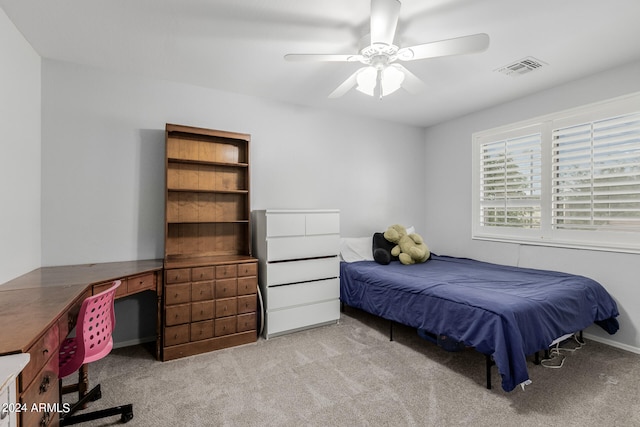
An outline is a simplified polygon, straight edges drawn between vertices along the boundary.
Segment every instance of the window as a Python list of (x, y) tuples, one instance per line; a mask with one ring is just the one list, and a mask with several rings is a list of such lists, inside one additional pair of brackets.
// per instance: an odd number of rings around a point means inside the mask
[(525, 122), (473, 134), (473, 238), (635, 252), (640, 252), (640, 93), (625, 97), (547, 116)]

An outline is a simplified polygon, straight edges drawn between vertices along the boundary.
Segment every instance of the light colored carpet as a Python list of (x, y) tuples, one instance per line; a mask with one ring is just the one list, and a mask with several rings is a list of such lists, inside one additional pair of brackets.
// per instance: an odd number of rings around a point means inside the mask
[[(260, 338), (256, 343), (168, 362), (157, 362), (144, 346), (117, 349), (104, 359), (90, 365), (90, 381), (101, 383), (103, 398), (91, 404), (93, 409), (127, 403), (133, 403), (135, 417), (127, 426), (457, 426), (640, 426), (640, 356), (589, 340), (582, 349), (568, 355), (562, 369), (551, 369), (528, 363), (532, 385), (507, 393), (501, 389), (499, 376), (494, 366), (492, 378), (494, 389), (485, 389), (485, 357), (472, 350), (450, 353), (418, 337), (415, 329), (394, 325), (394, 342), (389, 342), (389, 322), (348, 307), (338, 324), (312, 329), (266, 340)], [(117, 424), (118, 417), (86, 425), (100, 426)]]

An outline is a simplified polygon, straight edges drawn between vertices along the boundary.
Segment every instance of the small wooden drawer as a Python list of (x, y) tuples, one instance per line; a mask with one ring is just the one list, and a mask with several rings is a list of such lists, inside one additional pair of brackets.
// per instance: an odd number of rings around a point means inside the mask
[(182, 283), (180, 284), (166, 285), (165, 290), (165, 301), (167, 305), (179, 304), (189, 302), (191, 299), (191, 285), (188, 283)]
[(178, 283), (189, 282), (191, 279), (191, 269), (187, 268), (183, 269), (174, 269), (166, 270), (166, 284), (174, 283)]
[(256, 313), (249, 313), (247, 314), (241, 314), (237, 316), (237, 332), (242, 332), (256, 329)]
[(190, 324), (185, 324), (183, 325), (174, 326), (170, 327), (166, 327), (164, 331), (164, 346), (170, 346), (189, 342), (190, 336)]
[(214, 320), (208, 320), (206, 321), (196, 322), (191, 324), (190, 341), (197, 341), (214, 337)]
[(166, 307), (165, 312), (165, 326), (171, 326), (190, 322), (191, 304), (180, 304)]
[(237, 297), (237, 314), (256, 312), (257, 302), (257, 298), (255, 294), (254, 295), (242, 296)]
[[(20, 376), (20, 392), (24, 392), (34, 379), (38, 373), (49, 360), (52, 356), (57, 355), (59, 347), (59, 331), (57, 323), (50, 328), (44, 334), (29, 350), (30, 360), (23, 370)], [(57, 373), (57, 366), (55, 371)]]
[(236, 264), (231, 264), (233, 265), (226, 265), (216, 266), (216, 279), (233, 278), (237, 277), (237, 268)]
[(216, 280), (215, 287), (215, 297), (219, 299), (220, 298), (225, 298), (232, 297), (237, 295), (237, 279), (233, 278), (229, 279)]
[(257, 263), (244, 263), (238, 265), (238, 269), (237, 274), (239, 277), (244, 276), (256, 276), (257, 274)]
[(34, 382), (23, 392), (20, 399), (21, 403), (25, 405), (26, 411), (21, 413), (21, 425), (26, 426), (45, 426), (58, 419), (58, 414), (55, 410), (55, 404), (59, 403), (58, 365), (59, 361), (58, 355), (56, 353), (37, 375)]
[[(113, 281), (93, 285), (93, 296), (108, 289), (113, 286)], [(125, 296), (127, 293), (127, 279), (121, 279), (121, 284), (116, 290), (115, 298), (119, 298)]]
[(69, 333), (75, 326), (77, 322), (78, 315), (80, 311), (83, 302), (87, 297), (91, 296), (92, 289), (87, 289), (83, 295), (76, 299), (75, 303), (58, 319), (59, 339), (59, 343), (62, 343)]
[(191, 284), (191, 301), (195, 301), (210, 300), (214, 298), (214, 281), (205, 281), (203, 282), (196, 282)]
[(131, 294), (132, 293), (140, 292), (144, 290), (156, 290), (156, 277), (154, 273), (146, 274), (128, 278), (127, 281), (127, 293)]
[(191, 321), (195, 322), (214, 318), (215, 310), (215, 305), (213, 300), (208, 301), (196, 302), (191, 303)]
[(215, 276), (214, 271), (214, 267), (213, 266), (209, 267), (200, 267), (191, 269), (191, 281), (213, 280)]
[(215, 301), (215, 314), (216, 318), (230, 316), (234, 316), (237, 312), (237, 304), (235, 296), (234, 298), (229, 298), (219, 299)]
[(235, 315), (230, 317), (215, 319), (215, 324), (214, 328), (215, 336), (221, 336), (236, 333), (237, 321)]
[(255, 294), (257, 291), (257, 276), (252, 276), (250, 277), (239, 277), (237, 280), (237, 295), (242, 295)]

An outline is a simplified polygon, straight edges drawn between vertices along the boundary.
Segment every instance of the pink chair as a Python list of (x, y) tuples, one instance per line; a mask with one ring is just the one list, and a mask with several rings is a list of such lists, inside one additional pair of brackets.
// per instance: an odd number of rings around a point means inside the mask
[[(113, 346), (112, 334), (115, 324), (114, 302), (116, 289), (120, 286), (121, 281), (113, 281), (113, 286), (103, 292), (86, 298), (83, 302), (76, 322), (76, 336), (64, 340), (60, 348), (59, 357), (60, 395), (73, 391), (78, 391), (80, 400), (72, 406), (69, 412), (61, 416), (60, 425), (69, 425), (116, 415), (121, 415), (121, 421), (125, 423), (133, 418), (132, 404), (130, 404), (78, 415), (72, 415), (78, 410), (86, 407), (87, 403), (101, 398), (101, 392), (99, 384), (87, 393), (85, 388), (88, 381), (86, 364), (96, 361), (106, 356), (111, 350)], [(79, 380), (78, 384), (62, 387), (62, 379), (70, 375), (79, 370)]]

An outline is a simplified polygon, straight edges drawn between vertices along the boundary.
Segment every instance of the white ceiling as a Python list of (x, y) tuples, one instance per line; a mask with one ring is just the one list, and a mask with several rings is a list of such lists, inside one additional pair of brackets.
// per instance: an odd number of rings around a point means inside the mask
[[(478, 33), (487, 33), (491, 40), (488, 50), (482, 53), (409, 62), (403, 64), (426, 84), (425, 90), (416, 96), (402, 90), (380, 100), (352, 90), (340, 99), (328, 99), (327, 95), (362, 64), (356, 63), (292, 63), (282, 59), (286, 53), (357, 53), (361, 38), (368, 33), (370, 0), (0, 0), (0, 6), (37, 52), (43, 57), (272, 99), (300, 105), (330, 109), (342, 113), (353, 113), (421, 126), (427, 126), (630, 62), (640, 60), (640, 1), (636, 0), (428, 0), (403, 0), (395, 43), (401, 47)], [(494, 70), (529, 56), (549, 64), (533, 72), (516, 77), (507, 76)]]

